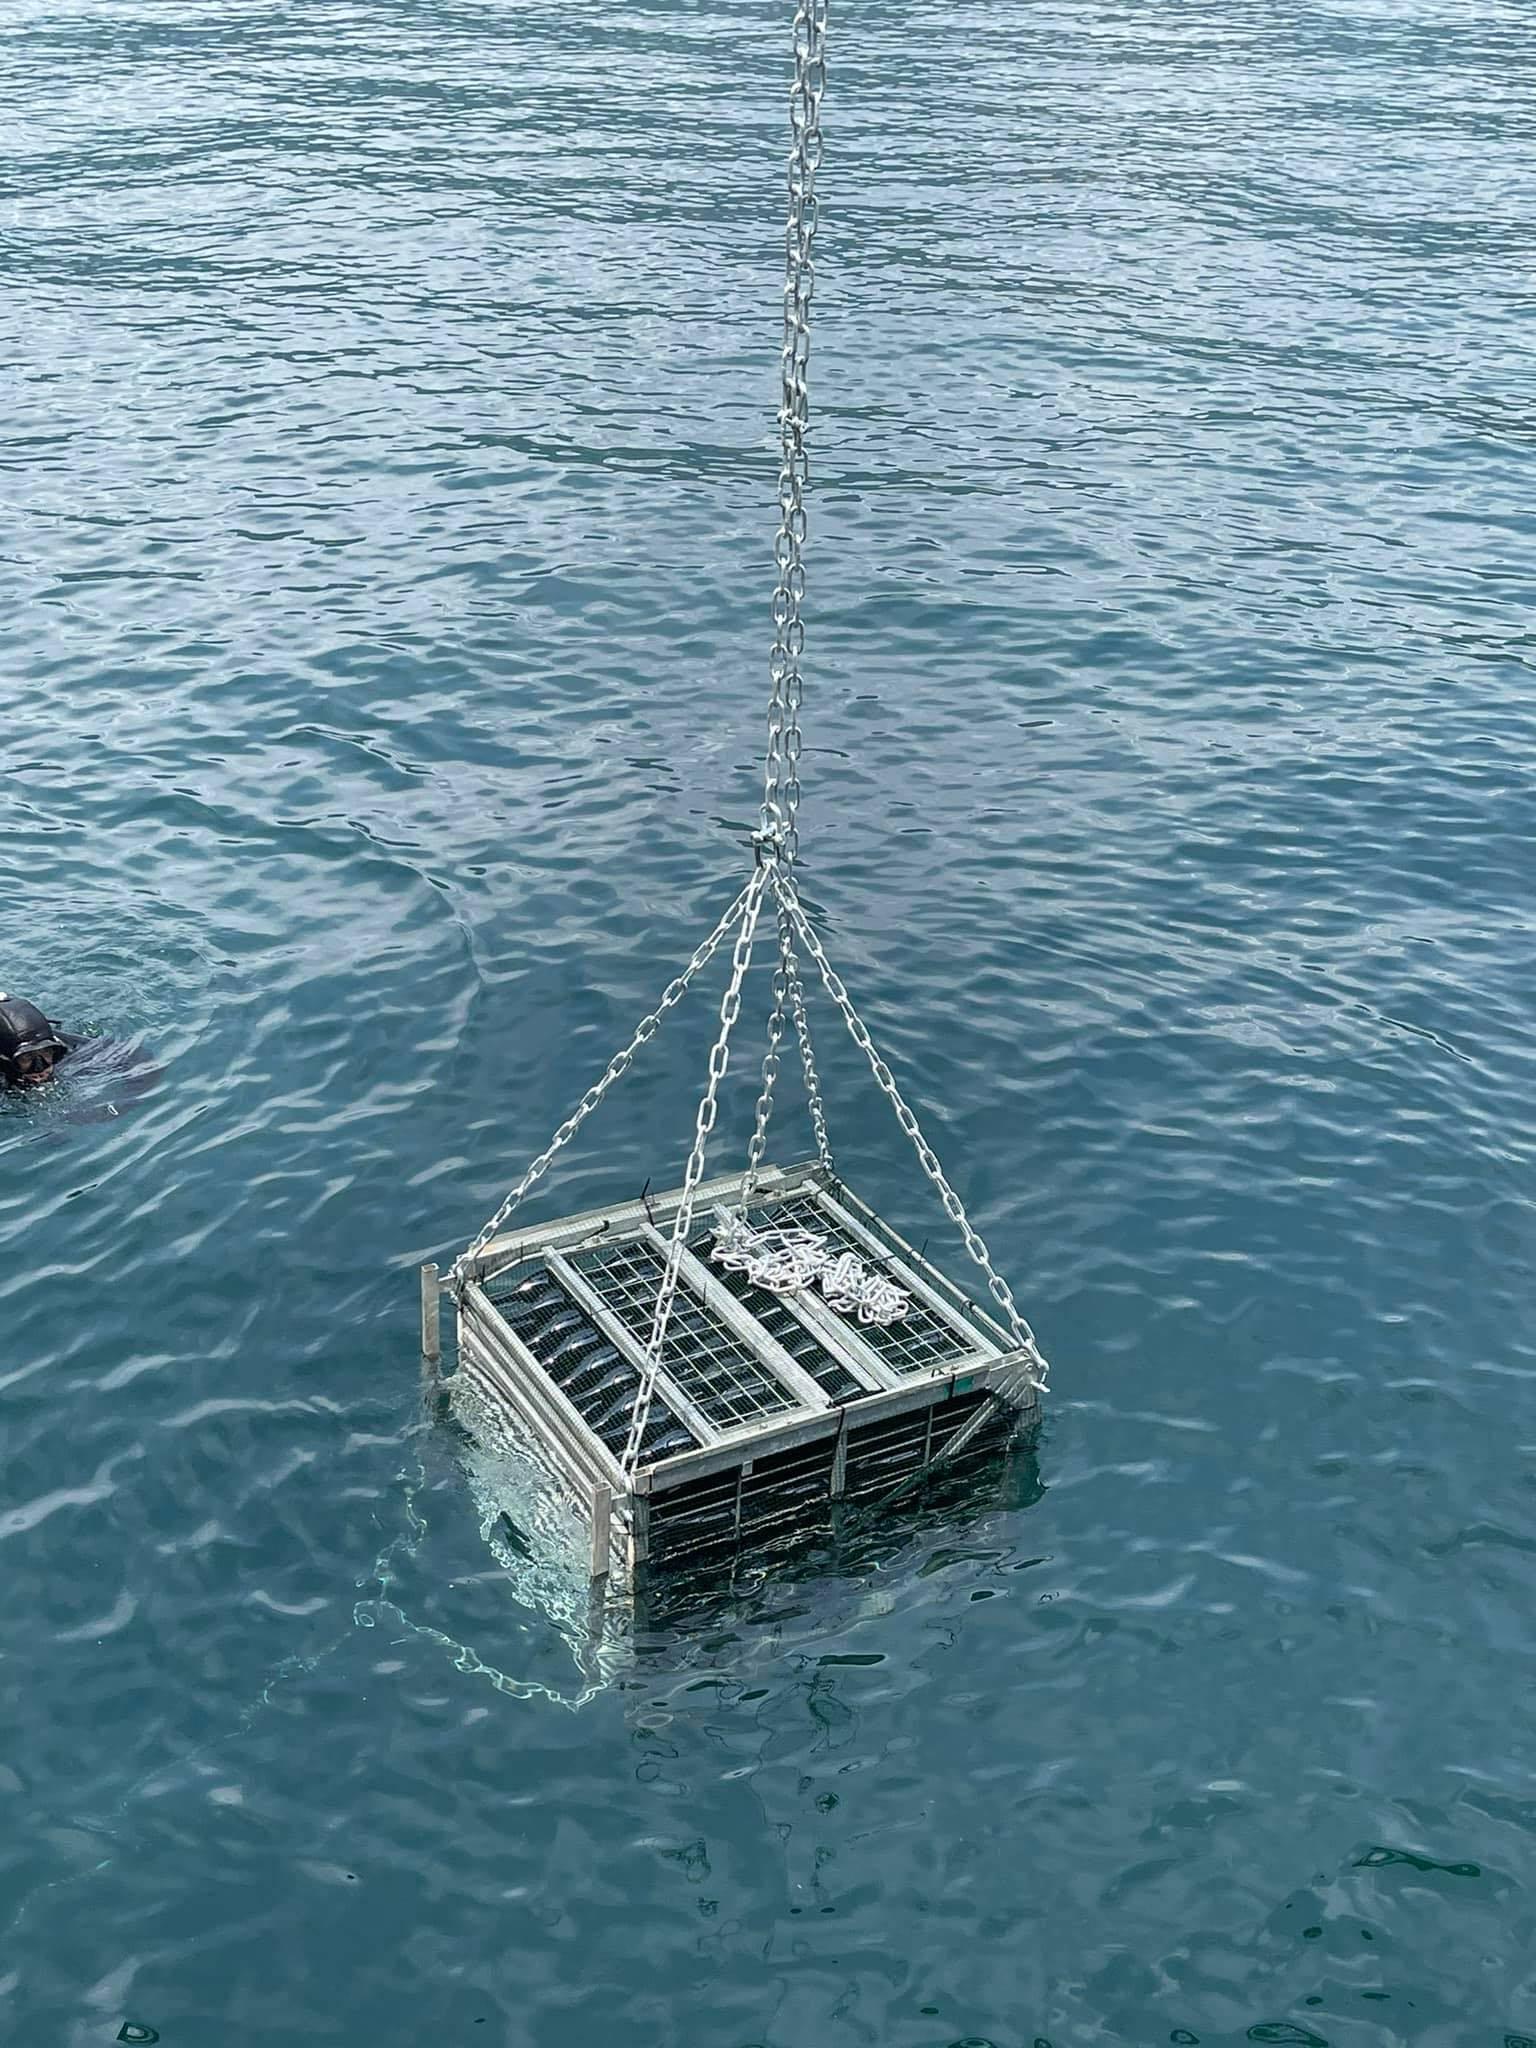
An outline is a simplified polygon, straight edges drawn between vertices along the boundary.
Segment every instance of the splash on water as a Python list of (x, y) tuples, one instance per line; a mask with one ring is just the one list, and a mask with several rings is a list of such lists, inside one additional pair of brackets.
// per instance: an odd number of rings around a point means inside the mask
[(412, 1614), (400, 1597), (399, 1566), (415, 1557), (429, 1531), (418, 1502), (426, 1481), (423, 1467), (405, 1478), (405, 1526), (375, 1562), (372, 1578), (378, 1596), (359, 1601), (353, 1611), (357, 1627), (374, 1628), (381, 1619), (440, 1646), (456, 1670), (481, 1678), (504, 1694), (579, 1709), (605, 1690), (625, 1664), (628, 1648), (622, 1614), (593, 1598), (586, 1538), (557, 1481), (531, 1454), (496, 1411), (477, 1398), (466, 1383), (455, 1387), (451, 1399), (457, 1460), (478, 1513), (481, 1538), (506, 1579), (510, 1603), (534, 1613), (554, 1631), (570, 1653), (576, 1685), (569, 1691), (505, 1671), (494, 1658)]

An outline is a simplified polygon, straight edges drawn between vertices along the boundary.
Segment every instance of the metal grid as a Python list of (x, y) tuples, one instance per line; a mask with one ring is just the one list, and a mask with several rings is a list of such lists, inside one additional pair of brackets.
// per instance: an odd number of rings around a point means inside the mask
[[(946, 1298), (966, 1323), (977, 1328), (979, 1342), (1001, 1343), (1004, 1348), (1012, 1348), (1012, 1342), (1005, 1329), (993, 1322), (990, 1331), (985, 1327), (992, 1312), (979, 1304), (972, 1293), (957, 1285), (953, 1278), (923, 1259), (924, 1276), (934, 1288)], [(914, 1250), (891, 1225), (857, 1199), (846, 1186), (840, 1184), (831, 1192), (839, 1205), (850, 1211), (865, 1231), (878, 1242), (893, 1260), (912, 1265)]]
[[(1012, 1471), (1016, 1419), (1001, 1406), (952, 1461), (941, 1458), (948, 1445), (989, 1397), (977, 1392), (882, 1420), (846, 1434), (846, 1486), (837, 1487), (832, 1442), (827, 1439), (722, 1471), (661, 1496), (652, 1505), (649, 1557), (635, 1583), (636, 1611), (645, 1626), (663, 1626), (689, 1612), (701, 1614), (759, 1584), (764, 1568), (789, 1562), (802, 1567), (814, 1557), (819, 1568), (868, 1570), (871, 1541), (893, 1548), (909, 1538), (920, 1517), (997, 1505)], [(900, 1507), (887, 1522), (873, 1519), (893, 1496)]]
[[(754, 1284), (745, 1274), (709, 1265), (710, 1277), (730, 1293), (804, 1371), (808, 1373), (834, 1402), (843, 1403), (869, 1391), (837, 1357), (826, 1349), (815, 1331), (799, 1319), (786, 1301), (769, 1290)], [(711, 1227), (697, 1233), (689, 1247), (707, 1265), (715, 1233)]]
[[(798, 1406), (794, 1394), (763, 1366), (735, 1333), (694, 1297), (680, 1290), (674, 1305), (662, 1354), (662, 1367), (707, 1420), (723, 1430), (776, 1415)], [(643, 1240), (591, 1248), (573, 1257), (572, 1264), (600, 1295), (606, 1308), (643, 1344), (649, 1342), (664, 1264), (663, 1256)]]
[[(912, 1374), (938, 1371), (978, 1351), (981, 1340), (969, 1340), (921, 1299), (915, 1297), (902, 1320), (886, 1325), (842, 1321), (895, 1373)], [(810, 1195), (792, 1195), (786, 1200), (753, 1210), (749, 1219), (755, 1227), (771, 1229), (798, 1228), (818, 1233), (837, 1252), (849, 1251), (869, 1266), (880, 1265), (868, 1248), (845, 1233)], [(903, 1284), (899, 1273), (889, 1275), (897, 1286)]]
[[(571, 1402), (591, 1430), (611, 1452), (620, 1453), (626, 1441), (638, 1382), (637, 1369), (604, 1336), (541, 1262), (495, 1275), (486, 1286), (487, 1296), (502, 1319)], [(697, 1447), (697, 1437), (674, 1417), (659, 1393), (653, 1400), (642, 1444), (642, 1456), (649, 1460)]]
[(994, 1413), (985, 1418), (981, 1436), (988, 1438), (988, 1447), (1013, 1427), (1007, 1410), (985, 1390), (952, 1396), (948, 1401), (879, 1421), (849, 1435), (846, 1454), (846, 1496), (850, 1501), (874, 1499), (926, 1470), (977, 1411), (990, 1405)]
[(650, 1528), (650, 1558), (653, 1563), (703, 1562), (777, 1540), (809, 1537), (828, 1514), (835, 1439), (827, 1439), (755, 1460), (661, 1496), (653, 1506)]

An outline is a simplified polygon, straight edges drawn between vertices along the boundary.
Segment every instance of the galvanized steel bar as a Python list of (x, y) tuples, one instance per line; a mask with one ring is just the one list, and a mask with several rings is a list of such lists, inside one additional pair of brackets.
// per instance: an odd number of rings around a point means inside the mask
[(433, 1262), (426, 1262), (420, 1268), (421, 1300), (421, 1356), (434, 1365), (441, 1361), (440, 1320), (441, 1287), (438, 1266)]

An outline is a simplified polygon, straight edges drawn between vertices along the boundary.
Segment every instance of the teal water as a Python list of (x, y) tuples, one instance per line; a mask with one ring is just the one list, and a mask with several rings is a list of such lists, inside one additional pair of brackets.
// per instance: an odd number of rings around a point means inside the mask
[[(794, 1572), (593, 1684), (418, 1393), (412, 1264), (465, 1241), (727, 900), (755, 803), (768, 630), (785, 28), (781, 8), (364, 0), (12, 0), (1, 41), (4, 292), (0, 982), (157, 1055), (165, 1081), (114, 1120), (78, 1120), (79, 1090), (1, 1110), (0, 2005), (6, 2042), (82, 2048), (118, 2038), (693, 2048), (1290, 2042), (1524, 2045), (1536, 2033), (1533, 1071), (1532, 283), (1536, 69), (1526, 8), (1450, 0), (1052, 0), (836, 7), (817, 309), (805, 880), (834, 950), (1036, 1325), (1055, 1374), (1035, 1486), (839, 1572)], [(675, 1018), (550, 1187), (544, 1214), (677, 1176), (709, 1030), (709, 1000)], [(851, 1179), (899, 1222), (930, 1228), (897, 1131), (823, 1017), (834, 1130)], [(745, 1080), (721, 1117), (723, 1158), (748, 1126)]]

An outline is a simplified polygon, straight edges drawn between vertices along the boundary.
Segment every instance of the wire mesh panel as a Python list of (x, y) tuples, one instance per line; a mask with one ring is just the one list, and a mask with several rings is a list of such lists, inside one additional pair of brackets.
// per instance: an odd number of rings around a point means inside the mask
[(839, 1183), (832, 1192), (839, 1207), (850, 1211), (861, 1229), (894, 1261), (922, 1271), (924, 1279), (949, 1301), (967, 1325), (976, 1328), (983, 1338), (1009, 1343), (1005, 1331), (996, 1323), (994, 1304), (976, 1301), (974, 1288), (960, 1288), (954, 1279), (930, 1263), (887, 1222), (858, 1199), (849, 1188)]
[[(708, 1421), (724, 1431), (790, 1410), (798, 1405), (795, 1394), (763, 1364), (729, 1326), (692, 1295), (680, 1289), (673, 1309), (660, 1363), (681, 1391)], [(592, 1248), (574, 1255), (572, 1263), (628, 1332), (648, 1344), (665, 1260), (650, 1243), (638, 1240)]]
[[(639, 1380), (637, 1368), (609, 1342), (541, 1261), (497, 1274), (484, 1289), (494, 1308), (607, 1449), (618, 1455), (626, 1441)], [(672, 1414), (659, 1394), (652, 1402), (641, 1450), (647, 1460), (697, 1447), (697, 1437)]]
[[(787, 1301), (755, 1283), (743, 1272), (711, 1266), (710, 1275), (750, 1313), (801, 1368), (809, 1374), (834, 1402), (843, 1403), (869, 1390), (838, 1357), (826, 1349), (819, 1335), (800, 1319)], [(701, 1260), (707, 1260), (714, 1236), (713, 1228), (696, 1233), (690, 1247)]]

